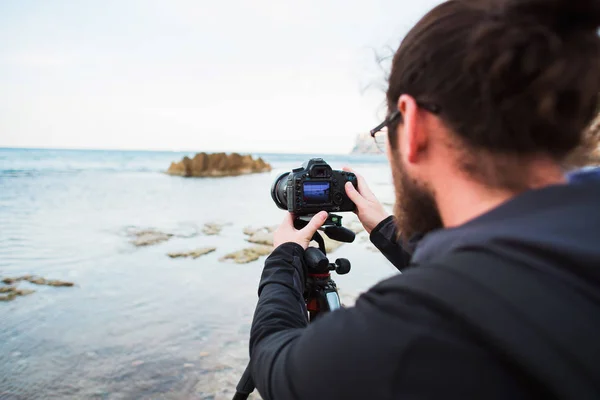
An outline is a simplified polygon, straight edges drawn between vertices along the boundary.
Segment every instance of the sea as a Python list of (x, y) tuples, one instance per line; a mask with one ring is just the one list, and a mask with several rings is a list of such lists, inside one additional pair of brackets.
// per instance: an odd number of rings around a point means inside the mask
[[(170, 163), (194, 152), (174, 152), (24, 149), (0, 149), (0, 279), (29, 275), (75, 283), (73, 287), (52, 287), (20, 282), (18, 288), (36, 290), (32, 294), (0, 303), (0, 399), (230, 399), (248, 361), (249, 332), (257, 297), (257, 288), (265, 257), (244, 265), (220, 260), (224, 255), (250, 246), (243, 228), (278, 225), (285, 215), (271, 200), (270, 189), (276, 177), (314, 157), (321, 157), (337, 170), (349, 165), (365, 177), (371, 188), (391, 212), (394, 195), (390, 171), (385, 157), (375, 155), (257, 154), (273, 166), (272, 172), (234, 177), (210, 178), (185, 178), (166, 175)], [(351, 273), (335, 277), (344, 306), (351, 306), (359, 294), (397, 271), (370, 243), (366, 232), (361, 232), (353, 243), (343, 245), (330, 256), (331, 261), (341, 256), (352, 261)], [(170, 234), (170, 239), (152, 246), (133, 246), (131, 233), (149, 229)], [(167, 253), (188, 251), (203, 247), (216, 247), (216, 252), (197, 258), (170, 258)], [(209, 222), (224, 225), (219, 235), (205, 235), (202, 228)], [(343, 213), (345, 223), (356, 219), (353, 213)]]

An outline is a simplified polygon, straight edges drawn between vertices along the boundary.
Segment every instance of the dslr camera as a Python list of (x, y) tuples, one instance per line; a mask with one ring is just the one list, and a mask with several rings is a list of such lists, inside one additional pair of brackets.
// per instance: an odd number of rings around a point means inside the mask
[(304, 216), (317, 213), (321, 211), (336, 212), (355, 211), (355, 205), (347, 196), (344, 186), (347, 181), (351, 182), (356, 189), (358, 184), (355, 174), (345, 171), (333, 170), (322, 158), (312, 158), (302, 166), (282, 174), (274, 182), (271, 189), (271, 196), (278, 207), (292, 213), (296, 216)]

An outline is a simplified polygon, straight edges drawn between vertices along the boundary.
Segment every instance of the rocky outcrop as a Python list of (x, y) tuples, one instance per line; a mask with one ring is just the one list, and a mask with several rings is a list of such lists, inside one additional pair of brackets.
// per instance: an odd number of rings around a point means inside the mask
[[(191, 238), (197, 236), (199, 232), (197, 226), (193, 225), (191, 226), (176, 228), (171, 228), (167, 232), (150, 227), (150, 228), (131, 226), (124, 228), (124, 234), (130, 238), (130, 243), (137, 247), (141, 247), (155, 245), (165, 242), (175, 237), (180, 238)], [(204, 229), (216, 229), (211, 225), (210, 227)]]
[(224, 153), (206, 154), (208, 153), (198, 153), (191, 159), (187, 156), (181, 161), (177, 163), (173, 162), (167, 171), (167, 174), (178, 176), (191, 177), (213, 177), (234, 176), (253, 173), (270, 172), (272, 167), (261, 158), (255, 159), (250, 155), (241, 155), (237, 153), (228, 154)]
[(236, 263), (240, 264), (244, 264), (252, 262), (258, 260), (262, 256), (269, 255), (273, 250), (272, 246), (257, 245), (259, 246), (254, 246), (237, 251), (226, 255), (221, 258), (220, 261), (224, 261), (231, 260)]
[(36, 291), (24, 289), (19, 289), (14, 286), (7, 286), (5, 287), (0, 287), (0, 301), (10, 301), (14, 300), (18, 296), (25, 296), (33, 293)]
[(31, 275), (25, 275), (23, 276), (11, 278), (9, 277), (1, 279), (1, 282), (8, 286), (0, 286), (0, 301), (11, 301), (15, 299), (19, 296), (25, 296), (34, 293), (34, 290), (24, 289), (19, 289), (16, 285), (23, 280), (36, 285), (43, 285), (57, 287), (70, 287), (74, 286), (74, 283), (65, 281), (55, 280), (51, 280)]
[(161, 232), (153, 229), (146, 229), (144, 230), (134, 231), (129, 234), (133, 237), (131, 243), (137, 247), (148, 246), (158, 244), (167, 241), (174, 236), (174, 234)]
[(209, 254), (217, 250), (216, 249), (215, 247), (205, 247), (207, 248), (202, 248), (194, 250), (187, 252), (179, 252), (169, 253), (168, 256), (172, 258), (185, 258), (190, 257), (194, 259), (198, 258), (204, 255)]
[(273, 233), (277, 228), (277, 226), (271, 226), (269, 227), (264, 227), (256, 229), (248, 227), (244, 228), (244, 234), (249, 236), (246, 240), (251, 243), (256, 244), (262, 245), (273, 246)]
[(70, 287), (74, 286), (74, 283), (65, 281), (55, 280), (50, 280), (40, 277), (29, 275), (19, 277), (11, 278), (4, 278), (2, 281), (4, 284), (11, 285), (21, 281), (27, 281), (33, 284), (40, 285), (44, 285), (58, 287)]
[(202, 231), (203, 234), (209, 236), (219, 235), (221, 232), (225, 225), (229, 225), (230, 224), (210, 223), (206, 223), (203, 228)]
[[(359, 134), (356, 138), (355, 145), (351, 153), (356, 154), (379, 154), (382, 152), (378, 148), (373, 139), (370, 135), (370, 133)], [(382, 132), (377, 135), (386, 135)]]

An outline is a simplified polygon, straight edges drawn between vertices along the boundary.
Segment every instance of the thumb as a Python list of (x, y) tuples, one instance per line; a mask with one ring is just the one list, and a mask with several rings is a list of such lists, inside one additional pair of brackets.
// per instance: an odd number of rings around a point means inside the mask
[(305, 236), (310, 239), (314, 234), (324, 223), (328, 216), (328, 212), (322, 211), (317, 214), (313, 216), (309, 223), (300, 231)]
[(346, 193), (349, 198), (355, 203), (357, 207), (361, 207), (365, 204), (366, 200), (356, 189), (351, 182), (347, 182), (345, 185)]

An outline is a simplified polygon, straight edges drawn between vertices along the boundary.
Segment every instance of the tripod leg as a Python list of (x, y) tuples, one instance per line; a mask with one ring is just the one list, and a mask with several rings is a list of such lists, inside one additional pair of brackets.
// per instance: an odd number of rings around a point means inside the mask
[(250, 371), (250, 362), (244, 372), (236, 388), (236, 393), (233, 398), (233, 400), (246, 400), (250, 394), (254, 391), (255, 387)]
[(333, 291), (329, 291), (325, 294), (328, 307), (329, 311), (333, 311), (341, 308), (341, 304), (339, 296), (337, 289)]

